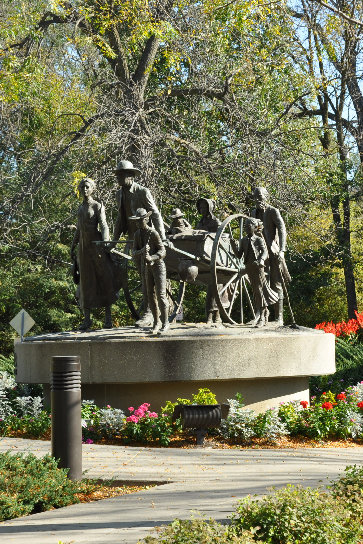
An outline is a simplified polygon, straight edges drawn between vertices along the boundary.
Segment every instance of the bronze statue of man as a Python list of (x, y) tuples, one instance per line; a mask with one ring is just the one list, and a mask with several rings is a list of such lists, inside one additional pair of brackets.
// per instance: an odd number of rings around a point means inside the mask
[[(118, 213), (114, 231), (113, 240), (118, 241), (121, 235), (127, 235), (130, 240), (133, 240), (134, 234), (138, 227), (135, 221), (130, 220), (130, 217), (135, 216), (137, 209), (143, 208), (150, 213), (151, 223), (160, 236), (163, 241), (165, 238), (165, 233), (164, 224), (161, 215), (149, 190), (145, 187), (135, 182), (135, 176), (141, 174), (141, 171), (133, 166), (131, 162), (127, 160), (122, 160), (117, 166), (115, 170), (116, 177), (120, 188), (116, 193), (116, 197), (118, 208)], [(135, 324), (140, 327), (152, 325), (153, 320), (152, 313), (148, 304), (148, 300), (146, 286), (141, 275), (144, 307), (144, 315)], [(138, 272), (141, 274), (141, 268)]]
[(273, 291), (277, 292), (279, 299), (274, 305), (275, 313), (275, 322), (279, 325), (283, 325), (283, 300), (284, 296), (283, 287), (283, 282), (290, 282), (290, 277), (286, 265), (284, 256), (286, 248), (286, 228), (282, 217), (278, 209), (268, 204), (268, 192), (266, 188), (262, 187), (257, 187), (254, 191), (254, 196), (256, 208), (251, 211), (251, 216), (261, 220), (263, 224), (263, 234), (267, 247), (269, 255), (269, 280), (270, 286)]

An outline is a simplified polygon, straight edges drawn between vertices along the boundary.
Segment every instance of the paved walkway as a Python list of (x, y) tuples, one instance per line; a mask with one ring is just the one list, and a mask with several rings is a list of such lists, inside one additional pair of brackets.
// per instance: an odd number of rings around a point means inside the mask
[[(249, 494), (264, 495), (270, 486), (281, 487), (289, 483), (307, 486), (318, 486), (326, 483), (340, 474), (346, 465), (363, 463), (363, 448), (354, 448), (263, 450), (167, 449), (123, 447), (96, 445), (83, 445), (83, 468), (89, 478), (113, 478), (127, 482), (154, 481), (165, 483), (142, 492), (86, 504), (81, 504), (0, 523), (0, 541), (4, 544), (58, 544), (59, 540), (66, 544), (96, 543), (101, 544), (135, 544), (156, 526), (168, 523), (176, 517), (189, 518), (194, 511), (223, 522), (232, 511), (237, 500)], [(40, 456), (50, 451), (50, 442), (2, 438), (0, 442), (0, 451), (28, 451)]]

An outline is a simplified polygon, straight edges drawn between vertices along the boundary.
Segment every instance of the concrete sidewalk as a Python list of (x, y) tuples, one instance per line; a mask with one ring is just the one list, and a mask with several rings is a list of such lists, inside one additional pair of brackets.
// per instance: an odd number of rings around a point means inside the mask
[[(187, 518), (194, 512), (223, 521), (233, 510), (237, 500), (249, 494), (264, 495), (270, 486), (281, 487), (289, 483), (310, 486), (321, 485), (338, 476), (347, 465), (363, 463), (363, 448), (329, 448), (270, 450), (242, 450), (142, 448), (95, 445), (83, 445), (83, 468), (86, 472), (87, 477), (120, 480), (127, 482), (163, 482), (164, 484), (142, 492), (91, 503), (75, 505), (6, 522), (0, 523), (0, 541), (5, 544), (57, 544), (60, 540), (65, 544), (96, 543), (101, 544), (134, 544), (149, 533), (153, 527), (168, 523), (176, 517)], [(4, 438), (0, 442), (0, 451), (29, 452), (41, 456), (50, 451), (50, 442)]]

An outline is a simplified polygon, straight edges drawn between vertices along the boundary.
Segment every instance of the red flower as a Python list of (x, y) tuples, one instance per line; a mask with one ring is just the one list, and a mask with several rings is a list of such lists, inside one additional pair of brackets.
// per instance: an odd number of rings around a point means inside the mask
[(357, 406), (361, 409), (363, 409), (363, 401), (362, 401), (358, 403), (357, 402)]
[(327, 402), (323, 403), (321, 407), (326, 410), (334, 409), (333, 408), (333, 404), (330, 402)]
[(337, 397), (336, 395), (337, 400), (345, 400), (346, 398), (346, 396), (344, 392), (343, 392), (339, 394), (337, 394)]
[(335, 334), (336, 337), (343, 336), (348, 336), (356, 334), (360, 328), (363, 328), (363, 313), (359, 314), (356, 310), (356, 319), (351, 319), (346, 322), (343, 321), (335, 324), (332, 322), (323, 322), (315, 326), (315, 329), (323, 330), (327, 333)]
[(363, 312), (359, 313), (356, 311), (355, 310), (356, 319), (359, 324), (362, 329), (363, 327)]
[(302, 400), (301, 402), (300, 400), (300, 404), (305, 410), (308, 406), (308, 401)]

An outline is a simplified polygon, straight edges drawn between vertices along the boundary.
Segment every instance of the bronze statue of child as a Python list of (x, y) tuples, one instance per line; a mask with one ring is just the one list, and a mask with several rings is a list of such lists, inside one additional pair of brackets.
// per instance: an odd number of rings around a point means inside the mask
[(172, 219), (169, 229), (167, 230), (167, 234), (173, 235), (175, 234), (179, 234), (183, 232), (188, 229), (192, 228), (190, 224), (184, 217), (184, 215), (179, 208), (174, 208), (170, 216), (170, 219)]
[(274, 304), (278, 301), (278, 293), (271, 289), (267, 280), (265, 270), (265, 262), (268, 257), (268, 251), (265, 240), (261, 234), (263, 227), (262, 221), (254, 218), (247, 218), (245, 225), (247, 236), (242, 238), (239, 250), (239, 258), (244, 257), (245, 268), (250, 281), (253, 293), (255, 314), (255, 318), (252, 323), (257, 327), (262, 327), (267, 324), (269, 315), (268, 306)]
[(143, 275), (146, 287), (148, 301), (153, 317), (153, 323), (152, 334), (164, 334), (169, 328), (168, 312), (169, 306), (166, 291), (166, 269), (164, 261), (166, 250), (159, 234), (156, 230), (148, 225), (149, 218), (152, 212), (148, 212), (143, 208), (138, 208), (134, 216), (128, 218), (136, 222), (138, 228), (134, 234), (133, 251), (133, 259)]

